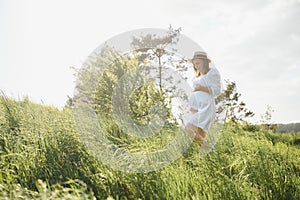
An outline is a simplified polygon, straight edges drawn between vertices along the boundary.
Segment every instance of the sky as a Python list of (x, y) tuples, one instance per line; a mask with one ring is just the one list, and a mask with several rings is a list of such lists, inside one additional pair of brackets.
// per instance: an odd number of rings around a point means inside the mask
[(114, 36), (124, 32), (142, 28), (160, 28), (167, 29), (170, 24), (175, 28), (181, 27), (183, 34), (198, 43), (207, 53), (221, 73), (223, 79), (228, 79), (236, 82), (238, 91), (247, 107), (255, 113), (254, 122), (259, 122), (268, 105), (274, 110), (271, 121), (275, 123), (283, 123), (300, 122), (300, 28), (299, 24), (300, 14), (300, 0), (255, 0), (249, 1), (231, 0), (223, 1), (212, 0), (208, 1), (196, 0), (153, 0), (149, 1), (139, 0), (111, 0), (107, 1), (77, 0), (53, 0), (49, 1), (37, 0), (0, 0), (0, 87), (8, 96), (19, 99), (28, 96), (31, 101), (61, 108), (65, 105), (68, 96), (73, 96), (75, 84), (74, 72), (70, 67), (80, 68), (84, 61), (94, 49), (105, 41)]

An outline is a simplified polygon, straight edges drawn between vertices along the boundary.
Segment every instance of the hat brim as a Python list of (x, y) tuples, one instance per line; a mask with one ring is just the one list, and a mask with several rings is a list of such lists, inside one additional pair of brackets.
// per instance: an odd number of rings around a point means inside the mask
[(197, 59), (204, 60), (208, 60), (209, 64), (211, 61), (209, 58), (191, 58), (193, 59), (188, 59), (188, 61), (192, 63), (193, 61), (193, 60)]

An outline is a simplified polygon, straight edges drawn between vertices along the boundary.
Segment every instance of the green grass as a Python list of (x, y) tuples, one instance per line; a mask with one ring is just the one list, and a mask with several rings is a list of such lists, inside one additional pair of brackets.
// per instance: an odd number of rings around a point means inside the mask
[[(206, 157), (199, 159), (199, 147), (193, 143), (183, 156), (166, 167), (157, 171), (146, 173), (128, 174), (109, 168), (92, 156), (82, 143), (76, 130), (71, 110), (67, 108), (61, 111), (53, 107), (35, 104), (26, 99), (21, 101), (16, 101), (8, 98), (0, 97), (0, 199), (108, 199), (212, 199), (300, 199), (300, 163), (299, 134), (279, 134), (261, 131), (247, 132), (241, 128), (227, 127), (220, 137), (217, 149)], [(121, 146), (126, 144), (133, 152), (142, 149), (155, 149), (166, 143), (171, 134), (170, 130), (166, 130), (159, 136), (163, 139), (154, 138), (150, 141), (138, 142), (126, 137), (110, 134), (112, 140)], [(107, 122), (108, 130), (112, 130), (112, 125)], [(128, 141), (133, 141), (131, 147)]]

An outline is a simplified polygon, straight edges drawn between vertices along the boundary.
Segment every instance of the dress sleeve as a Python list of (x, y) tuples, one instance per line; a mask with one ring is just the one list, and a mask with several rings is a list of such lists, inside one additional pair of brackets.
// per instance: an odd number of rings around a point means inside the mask
[(221, 92), (221, 77), (219, 72), (216, 68), (212, 68), (210, 73), (206, 74), (209, 76), (206, 76), (206, 80), (207, 84), (211, 91), (213, 96), (215, 97), (219, 95)]

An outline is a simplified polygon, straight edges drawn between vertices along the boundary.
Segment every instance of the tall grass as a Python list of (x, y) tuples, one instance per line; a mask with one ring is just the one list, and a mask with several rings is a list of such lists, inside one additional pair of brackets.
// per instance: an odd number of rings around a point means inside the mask
[[(144, 174), (127, 174), (110, 168), (104, 165), (91, 155), (89, 151), (80, 140), (75, 128), (71, 110), (67, 108), (61, 111), (53, 107), (35, 104), (26, 99), (17, 102), (2, 95), (0, 100), (0, 199), (108, 199), (244, 199), (300, 199), (300, 161), (299, 157), (300, 153), (299, 144), (295, 143), (300, 135), (279, 135), (268, 132), (248, 132), (240, 128), (227, 127), (223, 132), (219, 140), (218, 146), (214, 151), (204, 158), (199, 158), (199, 147), (193, 143), (183, 156), (166, 167), (156, 171)], [(162, 145), (167, 139), (153, 140), (151, 145)], [(147, 145), (134, 143), (131, 147), (136, 150)], [(162, 137), (168, 137), (167, 129)], [(108, 123), (107, 127), (113, 126)]]

